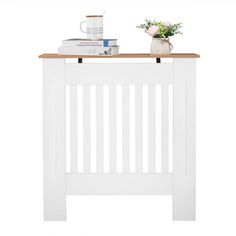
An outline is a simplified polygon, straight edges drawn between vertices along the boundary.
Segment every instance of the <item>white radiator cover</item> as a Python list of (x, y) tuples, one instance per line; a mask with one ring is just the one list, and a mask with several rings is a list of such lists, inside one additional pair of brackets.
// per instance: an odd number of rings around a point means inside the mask
[[(172, 63), (100, 63), (66, 63), (65, 59), (60, 59), (43, 59), (43, 75), (44, 135), (44, 216), (45, 220), (66, 220), (66, 194), (73, 194), (128, 194), (173, 195), (173, 220), (195, 220), (195, 59), (191, 58), (174, 58)], [(78, 145), (78, 132), (82, 132), (83, 145), (83, 172), (78, 172), (78, 158), (79, 154)], [(91, 144), (92, 139), (96, 139), (96, 169), (92, 171)], [(121, 115), (117, 116), (117, 86), (121, 86), (121, 95), (120, 99), (121, 109)], [(95, 86), (95, 111), (91, 111), (91, 86)], [(109, 168), (105, 172), (104, 147), (108, 147)], [(122, 163), (121, 170), (117, 171), (118, 150), (122, 153)], [(133, 144), (134, 150), (134, 168), (131, 172), (131, 148)], [(121, 133), (122, 151), (117, 144), (117, 132)], [(144, 93), (143, 86), (147, 86), (146, 109), (143, 103)], [(108, 86), (108, 101), (104, 100), (104, 86)], [(81, 116), (83, 130), (78, 130), (78, 116)], [(105, 143), (104, 130), (107, 126), (109, 142)], [(81, 86), (82, 93), (79, 97), (83, 100), (78, 102), (78, 86)], [(66, 86), (69, 86), (69, 101), (66, 101)], [(95, 120), (95, 129), (93, 134), (91, 127), (91, 120)], [(144, 155), (144, 140), (147, 144), (148, 154)], [(134, 90), (133, 103), (131, 103), (131, 85)], [(160, 89), (159, 101), (157, 105), (157, 85)], [(160, 147), (156, 146), (157, 134), (160, 139)], [(161, 120), (160, 125), (160, 130), (157, 130), (157, 119)], [(159, 173), (157, 169), (158, 164), (157, 158), (159, 154), (160, 164)], [(69, 142), (69, 156), (66, 150), (66, 142)], [(66, 161), (69, 157), (70, 167), (66, 168)], [(69, 104), (69, 116), (66, 112), (66, 104)], [(82, 114), (78, 114), (78, 104), (82, 104), (80, 110)], [(144, 161), (146, 157), (147, 167), (144, 172)], [(158, 104), (160, 105), (160, 114), (156, 113)], [(145, 137), (143, 125), (147, 128)], [(68, 129), (69, 140), (65, 137)], [(117, 122), (122, 124), (118, 130)], [(107, 117), (103, 116), (107, 108)], [(174, 95), (170, 98), (170, 90)], [(67, 123), (65, 117), (70, 117)], [(134, 133), (130, 132), (133, 126)], [(91, 114), (96, 114), (95, 118)], [(105, 102), (108, 106), (104, 107)]]

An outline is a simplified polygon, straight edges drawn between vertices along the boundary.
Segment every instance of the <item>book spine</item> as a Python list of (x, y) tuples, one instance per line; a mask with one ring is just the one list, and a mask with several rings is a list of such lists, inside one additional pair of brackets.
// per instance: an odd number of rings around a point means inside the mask
[(73, 42), (75, 43), (71, 42), (68, 44), (64, 44), (61, 46), (103, 46), (103, 43), (101, 42)]
[(93, 46), (84, 46), (80, 47), (74, 46), (61, 46), (63, 47), (59, 47), (58, 52), (59, 54), (64, 55), (113, 55), (118, 54), (118, 47), (111, 47)]
[(117, 45), (117, 40), (108, 40), (104, 39), (103, 42), (103, 47), (109, 47)]
[(82, 40), (84, 41), (80, 40), (82, 41), (64, 41), (62, 42), (62, 46), (101, 46), (106, 47), (115, 46), (117, 44), (117, 40), (108, 40), (92, 41)]

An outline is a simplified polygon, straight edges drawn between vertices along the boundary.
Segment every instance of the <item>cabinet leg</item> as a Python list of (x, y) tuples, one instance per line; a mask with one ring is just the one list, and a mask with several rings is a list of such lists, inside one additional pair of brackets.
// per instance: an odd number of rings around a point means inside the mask
[(195, 59), (174, 59), (174, 113), (173, 146), (173, 175), (174, 179), (173, 190), (173, 220), (195, 220), (195, 174), (196, 170), (195, 159), (195, 91)]
[(66, 220), (66, 203), (65, 180), (65, 139), (65, 96), (64, 73), (64, 59), (44, 59), (43, 64), (43, 150), (44, 172), (44, 220)]

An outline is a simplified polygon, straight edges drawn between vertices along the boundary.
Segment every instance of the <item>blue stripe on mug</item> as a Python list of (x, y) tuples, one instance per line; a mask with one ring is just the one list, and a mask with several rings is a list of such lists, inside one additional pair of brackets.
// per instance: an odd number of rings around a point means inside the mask
[(103, 47), (108, 47), (108, 45), (109, 41), (107, 40), (103, 40)]

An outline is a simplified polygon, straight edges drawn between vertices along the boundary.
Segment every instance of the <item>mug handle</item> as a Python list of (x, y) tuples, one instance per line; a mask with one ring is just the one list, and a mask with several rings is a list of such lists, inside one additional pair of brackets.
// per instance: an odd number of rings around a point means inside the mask
[(86, 23), (86, 21), (82, 21), (80, 24), (80, 28), (81, 32), (86, 33), (88, 32), (84, 31), (82, 27), (83, 23)]

